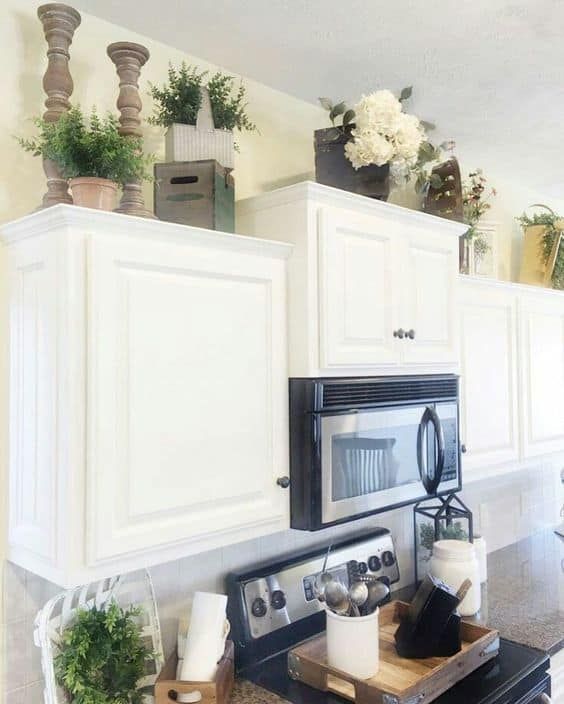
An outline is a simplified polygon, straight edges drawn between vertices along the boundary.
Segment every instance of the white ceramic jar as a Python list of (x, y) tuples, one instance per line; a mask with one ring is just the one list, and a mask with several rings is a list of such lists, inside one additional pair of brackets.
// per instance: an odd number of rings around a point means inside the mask
[(475, 549), (473, 544), (468, 542), (455, 540), (442, 540), (434, 543), (430, 567), (430, 571), (433, 576), (441, 580), (453, 590), (457, 592), (465, 579), (469, 578), (473, 584), (458, 607), (459, 613), (463, 616), (470, 616), (475, 614), (479, 611), (481, 604), (480, 571)]
[(359, 679), (367, 679), (376, 674), (379, 668), (379, 628), (378, 623), (379, 613), (378, 609), (366, 616), (357, 617), (341, 616), (327, 609), (327, 658), (328, 664)]

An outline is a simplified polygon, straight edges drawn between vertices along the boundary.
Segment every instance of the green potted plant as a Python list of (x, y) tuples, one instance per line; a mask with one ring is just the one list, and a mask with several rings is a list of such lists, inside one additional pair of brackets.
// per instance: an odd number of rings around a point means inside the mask
[(143, 698), (136, 683), (144, 676), (146, 660), (151, 657), (151, 652), (143, 640), (142, 629), (138, 624), (140, 609), (122, 609), (114, 601), (101, 608), (94, 607), (79, 611), (74, 621), (65, 629), (54, 663), (57, 684), (64, 689), (71, 704), (142, 704)]
[(130, 180), (148, 179), (147, 166), (149, 158), (142, 154), (142, 139), (121, 136), (118, 131), (119, 125), (117, 118), (110, 114), (101, 119), (94, 110), (87, 118), (78, 107), (73, 107), (56, 122), (48, 122), (43, 119), (35, 119), (40, 135), (31, 139), (18, 139), (20, 145), (27, 151), (55, 162), (58, 166), (64, 178), (68, 179), (74, 203), (80, 206), (112, 211), (115, 206), (117, 189)]
[(530, 207), (541, 208), (543, 212), (538, 212), (530, 215), (525, 212), (517, 219), (523, 230), (524, 237), (523, 242), (520, 275), (520, 282), (529, 284), (546, 286), (558, 289), (564, 289), (564, 248), (562, 244), (562, 234), (564, 230), (564, 218), (546, 205), (538, 204)]
[(150, 123), (166, 128), (165, 141), (165, 157), (167, 161), (195, 161), (213, 158), (226, 168), (234, 168), (234, 152), (236, 148), (233, 137), (233, 131), (255, 131), (256, 127), (247, 116), (246, 89), (242, 83), (236, 88), (233, 76), (217, 72), (208, 79), (208, 73), (183, 62), (179, 70), (169, 65), (168, 74), (168, 83), (160, 87), (150, 84), (150, 94), (155, 103), (154, 115), (148, 119)]

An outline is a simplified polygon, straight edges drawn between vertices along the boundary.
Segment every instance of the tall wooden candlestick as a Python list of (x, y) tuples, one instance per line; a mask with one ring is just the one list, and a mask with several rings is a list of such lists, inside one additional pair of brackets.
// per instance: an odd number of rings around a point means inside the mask
[[(56, 122), (64, 112), (68, 111), (70, 107), (69, 98), (73, 91), (73, 83), (68, 65), (70, 57), (69, 49), (74, 33), (81, 21), (81, 15), (73, 8), (61, 3), (52, 3), (39, 6), (37, 13), (42, 24), (48, 47), (47, 53), (48, 65), (43, 80), (43, 87), (47, 96), (45, 103), (46, 111), (43, 118), (48, 122)], [(47, 181), (47, 191), (43, 197), (42, 207), (46, 207), (59, 203), (72, 203), (72, 199), (68, 192), (68, 183), (61, 175), (59, 168), (54, 162), (45, 159), (43, 163)]]
[[(120, 112), (120, 133), (125, 137), (142, 137), (140, 113), (142, 104), (139, 93), (139, 79), (141, 68), (146, 62), (150, 55), (148, 50), (143, 46), (135, 43), (125, 42), (118, 42), (107, 46), (107, 54), (115, 65), (120, 82), (119, 84), (120, 90), (117, 102), (117, 107)], [(140, 181), (133, 181), (125, 184), (121, 201), (116, 211), (122, 213), (144, 217), (156, 217), (145, 206)]]

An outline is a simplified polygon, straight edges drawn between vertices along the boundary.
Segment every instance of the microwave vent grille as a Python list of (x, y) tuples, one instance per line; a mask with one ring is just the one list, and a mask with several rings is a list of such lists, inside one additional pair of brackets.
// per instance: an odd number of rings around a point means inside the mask
[(440, 377), (442, 378), (410, 379), (389, 378), (384, 381), (380, 379), (372, 381), (328, 383), (323, 383), (323, 408), (345, 407), (346, 408), (398, 403), (422, 400), (456, 399), (458, 395), (457, 377)]

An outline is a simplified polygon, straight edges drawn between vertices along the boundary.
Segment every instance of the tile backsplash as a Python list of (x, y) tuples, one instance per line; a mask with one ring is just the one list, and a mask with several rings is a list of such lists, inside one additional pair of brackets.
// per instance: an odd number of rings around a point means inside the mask
[[(291, 530), (160, 565), (151, 569), (158, 603), (165, 651), (168, 655), (175, 646), (178, 617), (188, 615), (192, 595), (196, 590), (223, 591), (224, 577), (228, 572), (241, 569), (258, 561), (266, 560), (356, 534), (378, 525), (388, 527), (394, 535), (401, 573), (400, 587), (413, 582), (413, 539), (412, 506), (313, 534)], [(564, 464), (564, 456), (531, 465), (521, 472), (473, 483), (460, 495), (474, 513), (475, 529), (485, 537), (490, 552), (558, 522), (560, 509), (564, 501), (560, 472)], [(41, 701), (42, 677), (39, 650), (33, 645), (33, 621), (37, 612), (60, 588), (8, 562), (4, 571), (4, 610), (1, 626), (5, 677), (3, 693), (5, 704), (35, 703)]]

